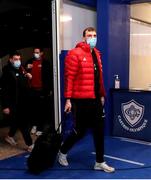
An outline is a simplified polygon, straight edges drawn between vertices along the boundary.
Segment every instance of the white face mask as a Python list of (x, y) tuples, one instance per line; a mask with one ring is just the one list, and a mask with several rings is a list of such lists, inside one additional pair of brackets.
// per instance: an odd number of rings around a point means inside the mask
[(34, 57), (35, 59), (39, 59), (40, 58), (40, 54), (38, 53), (34, 53)]
[(12, 62), (12, 64), (16, 69), (20, 69), (19, 68), (21, 65), (21, 61), (19, 60), (15, 60), (17, 61)]

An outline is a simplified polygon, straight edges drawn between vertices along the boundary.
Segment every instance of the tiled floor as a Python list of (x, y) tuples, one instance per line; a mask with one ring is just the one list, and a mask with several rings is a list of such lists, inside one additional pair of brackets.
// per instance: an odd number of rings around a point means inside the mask
[[(5, 159), (9, 157), (15, 156), (15, 155), (23, 153), (26, 151), (26, 146), (24, 142), (23, 138), (19, 130), (18, 132), (17, 132), (15, 136), (15, 140), (17, 141), (17, 145), (16, 146), (12, 146), (8, 144), (5, 140), (6, 139), (4, 139), (7, 134), (9, 129), (7, 128), (0, 128), (0, 160)], [(31, 135), (33, 140), (34, 142), (36, 138), (36, 136), (32, 135)]]

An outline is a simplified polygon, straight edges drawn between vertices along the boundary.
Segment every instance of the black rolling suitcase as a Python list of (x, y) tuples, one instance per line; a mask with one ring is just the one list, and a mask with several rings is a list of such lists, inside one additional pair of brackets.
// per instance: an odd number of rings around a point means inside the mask
[(38, 137), (35, 143), (35, 145), (27, 160), (27, 164), (28, 170), (32, 173), (37, 174), (53, 166), (56, 159), (57, 154), (61, 145), (62, 140), (62, 136), (59, 130), (60, 124), (58, 128), (59, 129), (51, 131), (53, 130), (50, 127), (45, 130), (42, 135)]

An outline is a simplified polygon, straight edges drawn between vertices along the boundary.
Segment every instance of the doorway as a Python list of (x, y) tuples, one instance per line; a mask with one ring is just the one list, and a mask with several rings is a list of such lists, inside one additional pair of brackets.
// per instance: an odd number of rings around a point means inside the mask
[[(43, 2), (41, 2), (34, 0), (14, 0), (13, 2), (10, 0), (0, 0), (0, 37), (1, 41), (0, 46), (0, 76), (2, 75), (2, 71), (3, 67), (7, 64), (9, 53), (15, 50), (21, 53), (22, 57), (22, 62), (24, 66), (29, 58), (30, 59), (33, 55), (33, 47), (42, 47), (45, 57), (49, 61), (50, 65), (49, 70), (50, 68), (50, 81), (52, 89), (50, 90), (51, 102), (49, 100), (49, 106), (46, 111), (51, 111), (51, 118), (49, 119), (52, 126), (54, 128), (54, 99), (53, 76), (53, 68), (52, 35), (52, 20), (51, 5), (51, 1), (47, 0)], [(4, 138), (8, 132), (9, 124), (10, 119), (3, 116), (2, 109), (1, 107), (0, 118), (0, 139), (1, 147), (6, 147), (10, 153), (5, 150), (2, 152), (7, 152), (6, 155), (10, 156), (24, 151), (24, 143), (20, 134), (21, 133), (17, 133), (15, 138), (18, 139), (18, 146), (13, 148), (6, 144)], [(2, 159), (5, 155), (1, 154)], [(43, 117), (46, 118), (46, 116), (44, 113)], [(37, 137), (33, 137), (34, 141)]]

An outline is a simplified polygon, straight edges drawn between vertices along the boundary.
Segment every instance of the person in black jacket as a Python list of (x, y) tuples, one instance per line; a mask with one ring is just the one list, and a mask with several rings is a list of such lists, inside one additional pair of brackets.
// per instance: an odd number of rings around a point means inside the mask
[(28, 110), (28, 91), (29, 89), (28, 84), (28, 80), (32, 78), (31, 74), (26, 72), (22, 66), (21, 63), (21, 54), (16, 51), (10, 54), (9, 59), (7, 65), (4, 66), (2, 75), (1, 79), (2, 95), (2, 105), (3, 113), (8, 116), (10, 116), (10, 129), (8, 135), (5, 139), (8, 143), (12, 145), (16, 145), (17, 144), (14, 138), (14, 136), (18, 128), (19, 128), (22, 134), (24, 139), (27, 146), (27, 151), (31, 151), (33, 147), (32, 140), (30, 134), (30, 132), (28, 126), (29, 119)]
[[(33, 50), (33, 57), (29, 60), (27, 61), (26, 66), (26, 70), (31, 73), (32, 77), (31, 81), (30, 82), (30, 100), (32, 119), (32, 123), (31, 125), (33, 126), (31, 132), (32, 134), (36, 133), (37, 136), (41, 135), (43, 130), (48, 123), (49, 120), (52, 119), (52, 115), (51, 111), (53, 111), (52, 108), (52, 91), (53, 81), (50, 61), (44, 58), (44, 56), (43, 49), (39, 47), (34, 47)], [(47, 119), (45, 118), (48, 117)]]

